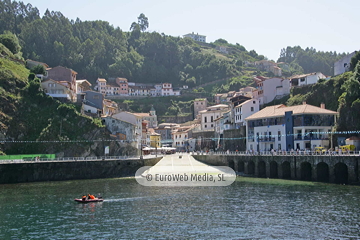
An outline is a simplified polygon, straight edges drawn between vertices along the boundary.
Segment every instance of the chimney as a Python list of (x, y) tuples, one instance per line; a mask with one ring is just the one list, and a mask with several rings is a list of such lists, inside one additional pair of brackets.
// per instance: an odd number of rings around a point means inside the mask
[(320, 108), (325, 109), (325, 105), (326, 104), (322, 103), (320, 104)]
[(306, 101), (302, 101), (304, 102), (301, 104), (306, 105)]

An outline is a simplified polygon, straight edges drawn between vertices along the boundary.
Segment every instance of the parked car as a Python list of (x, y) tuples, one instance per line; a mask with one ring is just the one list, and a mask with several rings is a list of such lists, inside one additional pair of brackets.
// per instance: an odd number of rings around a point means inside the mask
[(322, 147), (315, 147), (315, 153), (318, 154), (325, 154), (327, 152), (326, 148)]
[(354, 152), (356, 147), (353, 145), (342, 145), (344, 146), (339, 146), (338, 153), (340, 148), (341, 150), (341, 152), (344, 153), (350, 153)]

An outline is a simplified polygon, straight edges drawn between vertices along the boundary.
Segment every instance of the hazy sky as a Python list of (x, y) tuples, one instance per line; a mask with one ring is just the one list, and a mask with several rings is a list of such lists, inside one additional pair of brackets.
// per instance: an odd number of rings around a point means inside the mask
[(82, 21), (89, 20), (102, 20), (107, 21), (115, 27), (119, 27), (124, 31), (128, 31), (132, 22), (137, 22), (137, 17), (143, 12), (149, 21), (149, 27), (147, 31), (154, 31), (173, 36), (180, 36), (193, 32), (205, 36), (208, 43), (221, 38), (233, 44), (238, 43), (244, 46), (248, 51), (254, 49), (257, 53), (276, 61), (282, 48), (289, 46), (313, 47), (320, 51), (352, 52), (359, 49), (360, 35), (359, 27), (360, 23), (359, 13), (360, 5), (360, 0), (227, 0), (181, 0), (177, 1), (167, 0), (77, 0), (23, 0), (24, 3), (29, 3), (38, 8), (42, 16), (47, 8), (51, 11), (60, 11), (67, 18), (75, 20), (78, 16)]

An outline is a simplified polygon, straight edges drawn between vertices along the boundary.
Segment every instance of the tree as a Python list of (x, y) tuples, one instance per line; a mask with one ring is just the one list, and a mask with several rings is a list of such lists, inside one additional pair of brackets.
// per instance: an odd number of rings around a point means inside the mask
[(32, 67), (30, 71), (32, 72), (30, 73), (39, 74), (45, 74), (46, 69), (45, 68), (44, 66), (39, 64), (40, 65), (34, 66), (33, 69)]
[(141, 31), (143, 31), (144, 32), (149, 26), (148, 18), (142, 13), (141, 13), (138, 18), (138, 23), (140, 27)]
[(131, 24), (130, 31), (137, 29), (135, 28), (139, 28), (139, 24), (135, 22), (134, 22)]
[(223, 45), (227, 45), (228, 43), (225, 39), (219, 38), (221, 39), (217, 39), (214, 43), (214, 44)]
[(350, 65), (350, 69), (348, 70), (352, 71), (354, 70), (357, 64), (360, 60), (360, 51), (357, 51), (355, 55), (351, 58)]
[(250, 56), (254, 57), (254, 58), (258, 56), (258, 55), (255, 50), (252, 50), (249, 52)]
[(19, 53), (21, 49), (18, 38), (13, 34), (9, 32), (6, 33), (1, 35), (0, 36), (0, 43), (1, 43), (6, 47), (14, 54), (15, 54)]

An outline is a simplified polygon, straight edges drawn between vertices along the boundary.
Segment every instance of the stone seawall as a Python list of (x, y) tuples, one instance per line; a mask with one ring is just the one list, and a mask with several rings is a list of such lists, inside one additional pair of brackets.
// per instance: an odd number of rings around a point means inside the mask
[(276, 178), (311, 181), (315, 181), (344, 184), (355, 184), (359, 185), (360, 179), (360, 156), (318, 155), (304, 155), (284, 156), (280, 155), (268, 156), (255, 155), (257, 156), (243, 155), (194, 155), (193, 157), (197, 160), (210, 165), (221, 166), (228, 166), (232, 168), (237, 172), (257, 177)]
[(157, 158), (148, 159), (110, 160), (68, 161), (35, 162), (19, 163), (8, 163), (0, 164), (0, 184), (29, 182), (48, 181), (76, 180), (74, 179), (88, 179), (111, 178), (134, 176), (136, 172), (140, 167), (147, 166), (152, 166), (161, 160), (161, 157)]

